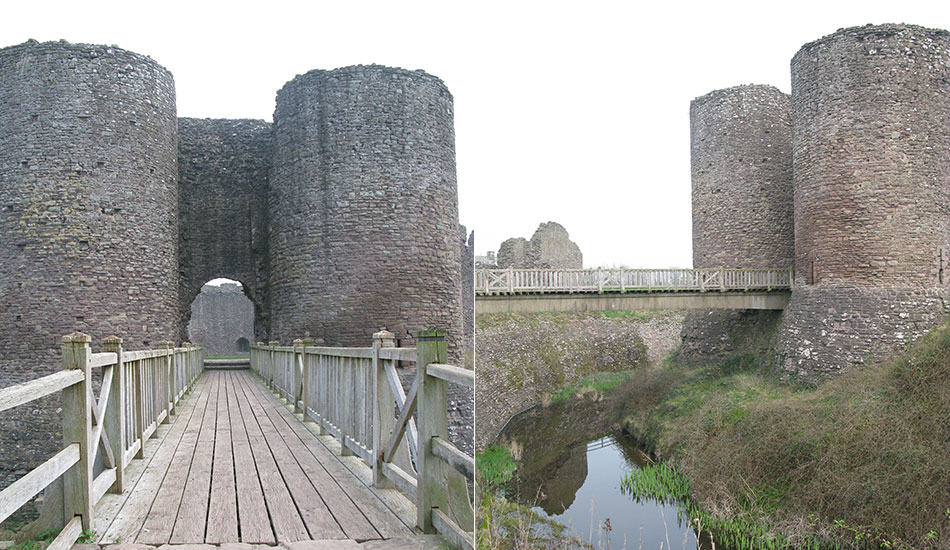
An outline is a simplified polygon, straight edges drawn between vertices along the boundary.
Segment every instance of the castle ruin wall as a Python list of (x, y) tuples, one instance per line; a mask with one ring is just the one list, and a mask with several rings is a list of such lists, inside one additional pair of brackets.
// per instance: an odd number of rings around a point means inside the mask
[(909, 25), (871, 25), (845, 29), (803, 46), (791, 61), (796, 285), (778, 337), (782, 368), (790, 376), (813, 377), (834, 374), (846, 368), (880, 360), (920, 337), (947, 316), (948, 254), (950, 247), (950, 32)]
[[(238, 120), (179, 118), (179, 183), (180, 327), (187, 327), (192, 309), (192, 304), (206, 282), (215, 278), (224, 278), (240, 281), (255, 307), (255, 335), (257, 341), (267, 341), (268, 225), (267, 197), (272, 148), (270, 123), (258, 120)], [(188, 339), (183, 332), (181, 338)]]
[[(690, 108), (693, 268), (778, 268), (792, 266), (793, 259), (791, 97), (772, 86), (746, 85), (714, 91), (692, 101)], [(770, 339), (763, 334), (776, 328), (780, 319), (780, 312), (753, 310), (690, 310), (685, 317), (679, 357), (688, 362), (728, 356), (736, 353), (767, 350)]]
[[(79, 330), (91, 335), (96, 350), (104, 337), (119, 334), (128, 350), (153, 347), (178, 335), (177, 120), (173, 76), (150, 58), (110, 46), (31, 41), (0, 50), (0, 317), (0, 388), (27, 381), (61, 370), (61, 336)], [(61, 449), (58, 394), (0, 414), (0, 430), (5, 436), (0, 453), (0, 487)]]
[(309, 336), (330, 345), (366, 345), (382, 326), (411, 346), (413, 333), (430, 326), (447, 331), (450, 361), (461, 359), (460, 255), (452, 96), (440, 79), (422, 72), (376, 66), (355, 66), (330, 71), (314, 70), (291, 80), (278, 92), (273, 131), (274, 158), (270, 181), (270, 249), (271, 337), (283, 341)]

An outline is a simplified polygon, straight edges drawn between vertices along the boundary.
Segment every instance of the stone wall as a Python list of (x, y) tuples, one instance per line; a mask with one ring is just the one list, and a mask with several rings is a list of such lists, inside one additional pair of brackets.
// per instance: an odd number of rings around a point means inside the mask
[(855, 366), (865, 366), (901, 351), (925, 334), (931, 328), (946, 321), (950, 311), (950, 296), (943, 289), (881, 289), (802, 286), (796, 288), (784, 315), (778, 337), (779, 363), (787, 376), (808, 381), (812, 381), (841, 373), (842, 369)]
[(882, 25), (844, 29), (802, 47), (792, 60), (792, 97), (796, 288), (786, 312), (779, 340), (783, 368), (789, 375), (819, 377), (884, 358), (944, 320), (950, 273), (946, 273), (950, 248), (950, 32), (907, 25)]
[[(694, 100), (690, 106), (693, 268), (781, 268), (793, 265), (793, 227), (791, 107), (789, 96), (771, 86), (747, 85), (715, 91)], [(686, 316), (678, 358), (684, 362), (713, 361), (736, 354), (765, 352), (772, 343), (781, 312), (749, 310), (692, 310)]]
[(465, 225), (460, 225), (461, 253), (461, 299), (463, 346), (463, 361), (468, 365), (472, 365), (474, 352), (474, 282), (475, 244), (474, 231), (468, 233)]
[(187, 327), (193, 302), (205, 283), (214, 278), (225, 278), (241, 281), (255, 305), (255, 334), (258, 341), (268, 341), (267, 326), (267, 245), (268, 218), (267, 201), (268, 178), (271, 161), (271, 125), (263, 121), (180, 118), (179, 123), (179, 195), (180, 229), (179, 235), (181, 328)]
[(681, 311), (644, 312), (644, 316), (612, 319), (590, 313), (529, 315), (496, 314), (479, 316), (476, 328), (476, 371), (478, 375), (475, 392), (478, 409), (478, 429), (476, 434), (476, 448), (482, 449), (493, 440), (505, 424), (513, 415), (541, 402), (544, 398), (594, 373), (622, 371), (657, 363), (679, 346), (684, 317)]
[(790, 97), (772, 86), (748, 85), (714, 91), (691, 102), (690, 109), (693, 268), (729, 267), (734, 268), (784, 268), (792, 265), (794, 246), (793, 226), (791, 106)]
[(191, 316), (188, 326), (189, 341), (202, 346), (205, 356), (225, 356), (248, 355), (247, 348), (242, 349), (238, 341), (243, 337), (245, 346), (254, 342), (254, 305), (245, 294), (241, 285), (225, 283), (219, 286), (205, 285), (191, 305)]
[(515, 238), (510, 238), (502, 242), (498, 249), (497, 258), (497, 267), (502, 269), (511, 268), (528, 268), (527, 256), (528, 242), (524, 237), (517, 237)]
[(499, 248), (497, 259), (497, 268), (534, 269), (579, 269), (583, 267), (583, 258), (579, 247), (571, 240), (565, 228), (556, 222), (541, 223), (529, 241), (522, 238), (514, 238), (504, 241)]
[(438, 327), (447, 331), (450, 360), (457, 363), (461, 357), (460, 260), (452, 96), (440, 80), (423, 72), (375, 66), (357, 66), (329, 71), (312, 71), (289, 81), (278, 93), (274, 121), (274, 157), (270, 183), (271, 337), (286, 342), (306, 335), (332, 345), (368, 345), (373, 333), (383, 326), (411, 345), (411, 335), (424, 327)]
[(803, 46), (792, 60), (792, 115), (794, 128), (795, 250), (796, 283), (829, 286), (862, 287), (946, 287), (950, 272), (940, 280), (950, 253), (950, 33), (906, 25), (883, 25), (845, 29)]
[[(59, 371), (61, 336), (79, 330), (92, 335), (94, 350), (108, 334), (122, 335), (127, 349), (143, 349), (176, 337), (178, 316), (177, 123), (173, 75), (149, 58), (114, 47), (33, 41), (0, 50), (0, 335), (0, 388)], [(58, 395), (0, 413), (0, 488), (61, 449)]]

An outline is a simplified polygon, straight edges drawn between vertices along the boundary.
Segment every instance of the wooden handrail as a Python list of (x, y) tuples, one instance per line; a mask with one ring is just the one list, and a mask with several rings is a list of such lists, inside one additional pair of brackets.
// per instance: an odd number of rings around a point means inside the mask
[(630, 269), (626, 268), (604, 269), (475, 269), (475, 294), (482, 295), (528, 293), (577, 293), (581, 292), (616, 293), (667, 291), (717, 292), (763, 290), (791, 290), (795, 273), (790, 268), (748, 269), (733, 269), (720, 267), (699, 269)]
[[(78, 332), (63, 337), (62, 353), (63, 371), (7, 388), (0, 388), (0, 412), (60, 391), (62, 395), (64, 449), (0, 492), (0, 522), (60, 477), (64, 478), (64, 511), (68, 522), (48, 548), (63, 550), (70, 548), (83, 530), (92, 530), (96, 503), (108, 492), (122, 492), (124, 471), (134, 457), (141, 457), (146, 432), (145, 425), (154, 426), (174, 412), (175, 403), (191, 388), (203, 369), (200, 347), (188, 345), (176, 348), (168, 342), (166, 349), (137, 352), (123, 352), (120, 338), (110, 337), (104, 340), (102, 352), (94, 353), (90, 349), (91, 337)], [(102, 368), (102, 381), (98, 397), (90, 386), (92, 368)], [(101, 448), (103, 468), (99, 472), (93, 471)], [(127, 429), (127, 424), (133, 426), (132, 433)], [(129, 384), (133, 391), (126, 391)]]
[[(417, 504), (417, 527), (428, 533), (436, 531), (468, 548), (472, 546), (472, 503), (466, 487), (474, 478), (474, 460), (451, 444), (448, 439), (447, 386), (451, 383), (474, 388), (474, 371), (447, 364), (445, 336), (439, 331), (419, 331), (416, 348), (395, 348), (395, 336), (386, 330), (374, 334), (372, 346), (354, 348), (314, 346), (302, 340), (295, 340), (292, 346), (258, 343), (250, 347), (251, 370), (306, 421), (314, 423), (320, 434), (328, 434), (339, 440), (342, 454), (355, 454), (373, 469), (373, 484), (378, 487), (396, 487)], [(408, 394), (404, 393), (396, 368), (396, 361), (416, 362), (416, 375)]]

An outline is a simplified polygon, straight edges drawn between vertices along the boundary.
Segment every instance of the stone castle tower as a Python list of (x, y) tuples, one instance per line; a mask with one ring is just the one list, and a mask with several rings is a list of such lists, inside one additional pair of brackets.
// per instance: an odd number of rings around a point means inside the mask
[[(790, 97), (772, 86), (746, 85), (715, 91), (694, 100), (690, 106), (693, 268), (733, 267), (738, 268), (784, 267), (792, 265), (794, 253), (793, 224), (793, 199)], [(757, 347), (759, 327), (776, 327), (781, 313), (773, 311), (716, 309), (689, 311), (685, 318), (680, 356), (684, 359), (718, 357)]]
[[(440, 79), (422, 72), (377, 66), (362, 66), (306, 73), (290, 81), (278, 94), (274, 121), (177, 119), (173, 75), (148, 57), (108, 46), (32, 41), (0, 51), (0, 387), (28, 380), (59, 370), (60, 337), (77, 329), (92, 335), (95, 347), (106, 335), (120, 335), (129, 350), (157, 347), (161, 340), (183, 340), (192, 302), (206, 281), (220, 276), (240, 281), (254, 305), (256, 338), (289, 340), (309, 336), (328, 345), (369, 345), (372, 333), (385, 326), (411, 346), (411, 335), (421, 328), (438, 327), (447, 331), (451, 360), (460, 360), (462, 336), (460, 254), (452, 96)], [(55, 403), (36, 422), (16, 423), (13, 410), (0, 417), (0, 427), (13, 435), (0, 460), (11, 471), (55, 447)]]
[[(802, 47), (791, 61), (792, 91), (790, 101), (749, 99), (750, 86), (715, 92), (695, 101), (691, 113), (693, 129), (694, 260), (699, 268), (712, 258), (763, 267), (795, 266), (796, 276), (791, 302), (782, 316), (778, 336), (778, 362), (786, 375), (816, 378), (883, 358), (946, 319), (948, 311), (950, 224), (950, 32), (916, 26), (887, 24), (844, 29)], [(728, 221), (716, 214), (730, 209), (734, 217), (728, 231), (743, 238), (739, 243), (708, 238), (707, 232)], [(791, 120), (791, 132), (767, 132), (756, 122), (736, 131), (739, 121)], [(710, 97), (742, 96), (743, 111), (733, 116), (737, 100), (719, 102), (709, 113)], [(792, 210), (780, 205), (788, 205), (789, 180), (792, 184)], [(794, 243), (794, 258), (788, 256), (790, 241)]]

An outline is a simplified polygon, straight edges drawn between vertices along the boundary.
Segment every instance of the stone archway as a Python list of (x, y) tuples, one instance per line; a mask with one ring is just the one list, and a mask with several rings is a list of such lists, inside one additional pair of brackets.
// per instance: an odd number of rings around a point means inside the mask
[(206, 283), (190, 305), (190, 319), (187, 326), (189, 340), (204, 347), (205, 357), (228, 357), (249, 352), (250, 339), (254, 337), (254, 305), (246, 295), (242, 283), (225, 279), (216, 279)]

